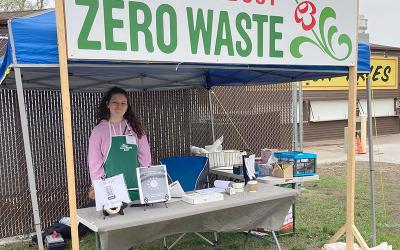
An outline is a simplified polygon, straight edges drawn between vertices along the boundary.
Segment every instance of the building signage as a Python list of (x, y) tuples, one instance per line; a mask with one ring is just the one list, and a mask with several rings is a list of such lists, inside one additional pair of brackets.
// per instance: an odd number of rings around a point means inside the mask
[[(398, 89), (398, 57), (371, 57), (371, 72), (369, 76), (371, 77), (371, 85), (373, 89)], [(348, 90), (349, 82), (347, 77), (338, 77), (336, 78), (328, 78), (316, 80), (308, 81), (303, 81), (303, 90)], [(358, 89), (366, 89), (366, 81), (367, 75), (358, 75)]]
[(68, 59), (90, 60), (143, 61), (211, 63), (222, 64), (248, 64), (325, 65), (354, 66), (356, 61), (356, 1), (342, 0), (329, 1), (321, 0), (168, 0), (147, 1), (118, 0), (67, 0), (65, 4), (65, 14), (67, 30)]

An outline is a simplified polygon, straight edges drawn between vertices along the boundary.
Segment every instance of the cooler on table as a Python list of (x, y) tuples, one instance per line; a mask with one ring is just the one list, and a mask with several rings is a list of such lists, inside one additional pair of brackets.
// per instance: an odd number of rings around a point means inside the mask
[(293, 176), (296, 177), (307, 176), (311, 176), (316, 174), (316, 165), (317, 155), (313, 153), (308, 153), (292, 151), (290, 152), (282, 152), (274, 153), (275, 157), (278, 158), (279, 163), (286, 163), (284, 162), (293, 163)]

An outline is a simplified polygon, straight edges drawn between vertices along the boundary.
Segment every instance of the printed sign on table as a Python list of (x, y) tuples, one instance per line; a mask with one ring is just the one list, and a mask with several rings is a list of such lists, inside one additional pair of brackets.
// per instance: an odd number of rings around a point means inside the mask
[(131, 202), (123, 174), (120, 174), (109, 178), (107, 178), (104, 180), (94, 180), (93, 184), (95, 192), (96, 211), (99, 211), (120, 206), (123, 202), (127, 203)]

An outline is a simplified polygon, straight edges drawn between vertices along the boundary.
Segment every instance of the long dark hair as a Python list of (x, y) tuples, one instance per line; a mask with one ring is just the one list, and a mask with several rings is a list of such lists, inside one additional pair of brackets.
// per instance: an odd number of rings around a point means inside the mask
[(143, 126), (141, 122), (134, 112), (133, 111), (129, 101), (128, 93), (124, 90), (120, 88), (117, 87), (113, 87), (106, 92), (103, 97), (98, 109), (98, 113), (97, 117), (98, 119), (97, 124), (98, 124), (103, 120), (109, 120), (110, 118), (110, 111), (107, 106), (108, 103), (111, 99), (113, 95), (118, 94), (123, 94), (127, 99), (127, 106), (128, 104), (127, 110), (124, 115), (123, 117), (127, 120), (128, 124), (132, 127), (133, 130), (137, 135), (139, 139), (145, 134)]

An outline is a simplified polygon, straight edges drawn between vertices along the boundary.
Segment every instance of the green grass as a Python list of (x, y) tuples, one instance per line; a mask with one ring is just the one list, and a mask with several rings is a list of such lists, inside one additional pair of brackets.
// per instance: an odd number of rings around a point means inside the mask
[[(300, 250), (320, 249), (327, 241), (345, 222), (346, 186), (344, 164), (332, 165), (319, 168), (320, 181), (305, 184), (305, 189), (301, 194), (296, 204), (296, 235), (282, 236), (279, 239), (283, 249)], [(400, 182), (396, 181), (400, 174), (400, 165), (385, 165), (380, 167), (381, 171), (377, 171), (377, 243), (386, 241), (393, 245), (393, 249), (400, 249)], [(367, 163), (357, 163), (356, 206), (355, 219), (356, 225), (364, 239), (371, 245), (371, 226), (369, 174)], [(243, 249), (244, 233), (219, 233), (219, 245), (215, 247), (208, 246), (205, 242), (193, 234), (189, 234), (173, 249)], [(249, 249), (275, 249), (271, 245), (262, 240), (255, 237), (250, 237), (248, 244)], [(80, 239), (80, 249), (94, 249), (95, 243), (94, 234), (89, 234)], [(142, 250), (162, 249), (163, 244), (161, 239), (138, 248)], [(0, 249), (29, 249), (27, 242), (4, 247), (0, 247)], [(175, 237), (168, 237), (168, 242), (172, 242)], [(384, 188), (382, 189), (380, 179), (384, 180)], [(213, 234), (206, 234), (211, 239)]]

